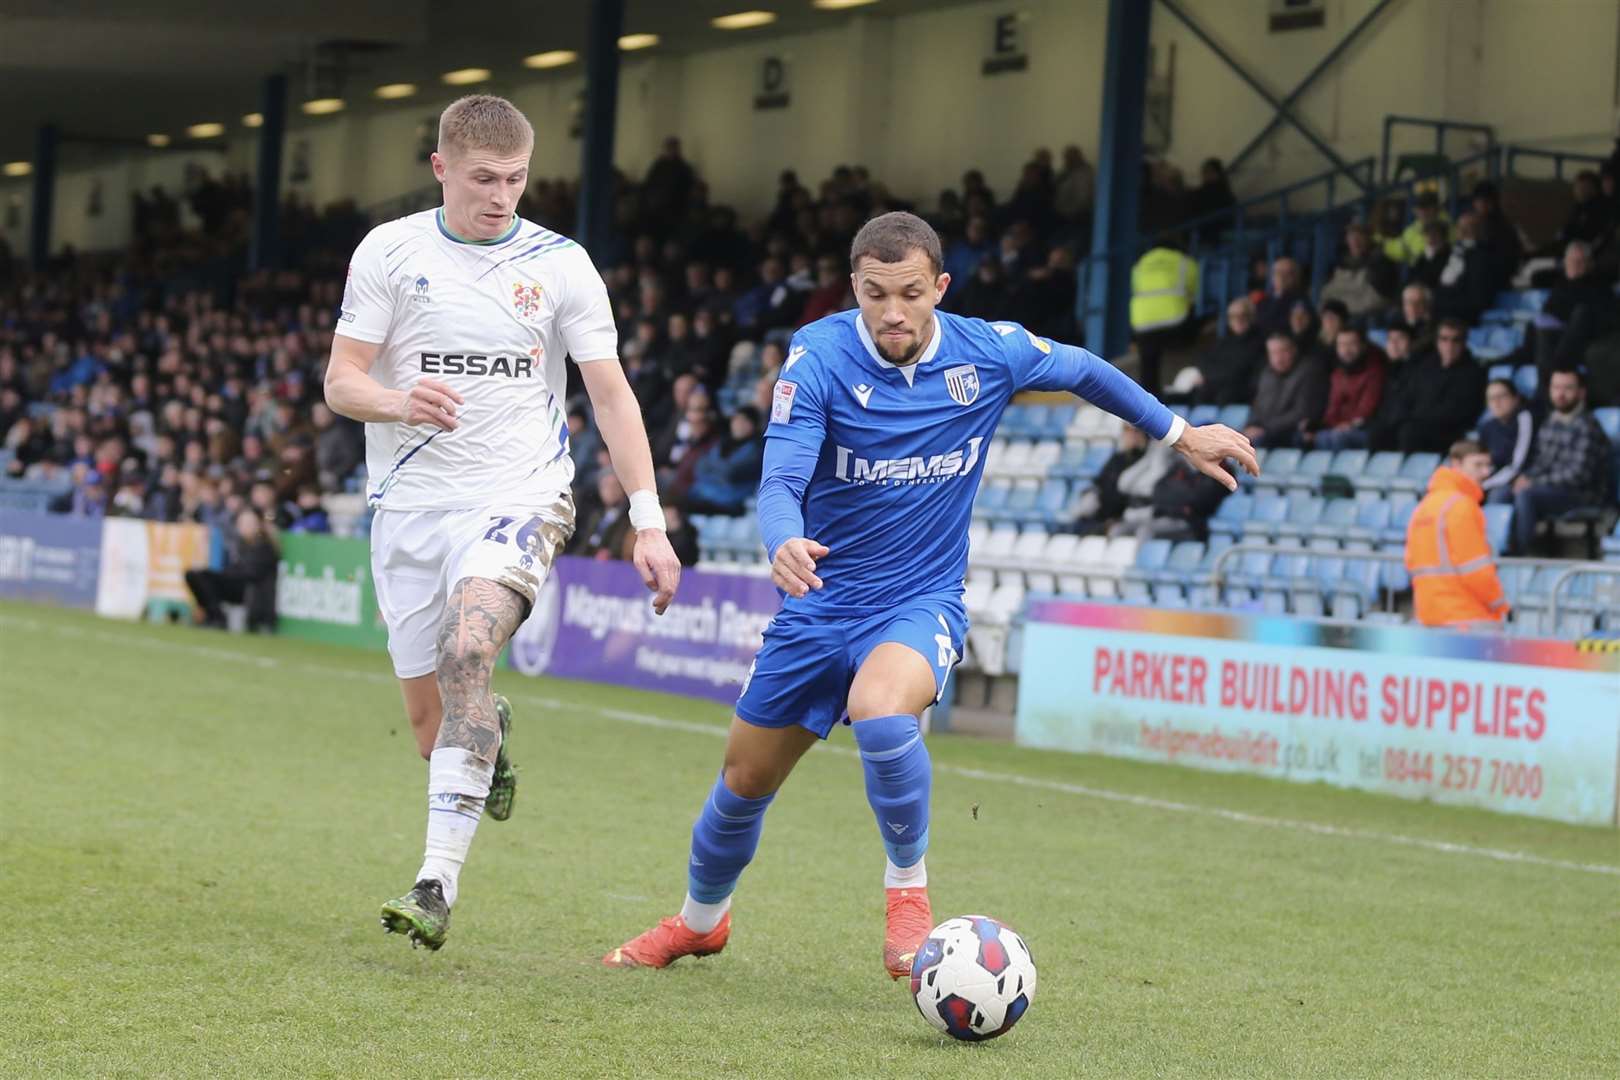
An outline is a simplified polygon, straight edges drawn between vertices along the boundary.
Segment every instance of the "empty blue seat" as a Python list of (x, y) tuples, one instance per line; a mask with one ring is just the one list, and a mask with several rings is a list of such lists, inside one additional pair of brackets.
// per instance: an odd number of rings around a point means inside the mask
[(1361, 559), (1353, 558), (1346, 558), (1342, 577), (1334, 585), (1334, 592), (1352, 592), (1363, 601), (1362, 609), (1371, 608), (1378, 595), (1381, 575), (1381, 561), (1369, 558)]
[(1087, 447), (1078, 476), (1083, 479), (1091, 479), (1100, 474), (1103, 468), (1114, 452), (1114, 446), (1109, 442), (1102, 440), (1093, 440)]
[(1057, 521), (1068, 503), (1069, 491), (1067, 482), (1063, 478), (1049, 477), (1042, 485), (1036, 502), (1035, 519), (1042, 521)]
[(1321, 518), (1324, 510), (1324, 500), (1318, 496), (1295, 493), (1289, 496), (1289, 504), (1287, 516), (1273, 528), (1273, 536), (1282, 541), (1297, 541), (1302, 542)]
[(1297, 592), (1292, 597), (1292, 607), (1295, 615), (1304, 618), (1321, 618), (1324, 614), (1324, 608), (1321, 595), (1315, 592)]
[(1221, 408), (1218, 418), (1218, 422), (1228, 427), (1241, 431), (1247, 424), (1250, 412), (1250, 406), (1243, 404), (1235, 404)]
[(1620, 407), (1606, 407), (1593, 410), (1593, 416), (1603, 430), (1612, 444), (1620, 441)]
[(1404, 456), (1397, 451), (1382, 451), (1372, 455), (1359, 476), (1352, 477), (1352, 485), (1359, 492), (1363, 490), (1380, 491), (1387, 490), (1388, 482), (1399, 473), (1404, 462)]
[(1062, 439), (1068, 427), (1078, 413), (1078, 405), (1053, 405), (1046, 408), (1041, 434), (1044, 438)]
[(1165, 567), (1171, 552), (1172, 542), (1165, 539), (1151, 539), (1141, 544), (1131, 565), (1123, 572), (1123, 580), (1130, 581), (1150, 582), (1155, 580), (1153, 573)]
[(1491, 365), (1488, 370), (1488, 379), (1494, 381), (1498, 380), (1513, 381), (1514, 367), (1509, 363), (1497, 363)]
[[(1289, 506), (1287, 498), (1280, 493), (1267, 491), (1258, 493), (1247, 517), (1241, 524), (1240, 533), (1245, 539), (1267, 539), (1274, 535), (1276, 526), (1286, 518)], [(1235, 496), (1228, 496), (1228, 501)]]
[(1291, 448), (1274, 448), (1268, 455), (1262, 475), (1255, 480), (1257, 487), (1282, 487), (1287, 486), (1303, 455), (1299, 449)]
[(1209, 523), (1212, 543), (1217, 536), (1226, 537), (1229, 547), (1231, 538), (1241, 532), (1243, 523), (1251, 511), (1255, 497), (1243, 492), (1237, 492), (1227, 496), (1221, 503)]
[(1322, 478), (1328, 472), (1334, 456), (1332, 451), (1324, 450), (1311, 450), (1302, 456), (1294, 470), (1287, 478), (1287, 487), (1307, 491), (1316, 490), (1320, 485)]
[(1202, 404), (1193, 407), (1187, 415), (1186, 419), (1189, 424), (1196, 426), (1217, 422), (1220, 410), (1218, 406), (1210, 404)]
[(1229, 588), (1256, 589), (1262, 587), (1270, 580), (1272, 564), (1275, 557), (1271, 551), (1246, 551), (1236, 556), (1237, 564), (1225, 577), (1225, 583)]
[(1039, 495), (1039, 486), (1027, 483), (1015, 485), (1010, 492), (1004, 505), (999, 512), (991, 515), (993, 519), (998, 517), (1004, 520), (1021, 521), (1034, 516), (1036, 512), (1036, 505)]
[(1049, 471), (1049, 476), (1067, 478), (1079, 478), (1084, 475), (1083, 470), (1089, 447), (1083, 443), (1070, 443), (1065, 445), (1058, 460)]
[(1014, 404), (1008, 406), (1003, 413), (999, 427), (999, 434), (1006, 436), (1027, 436), (1031, 433), (1026, 418), (1030, 407)]
[(1334, 454), (1327, 470), (1329, 474), (1348, 478), (1354, 481), (1366, 468), (1370, 459), (1369, 451), (1362, 449), (1344, 449)]
[(1508, 541), (1514, 507), (1510, 504), (1488, 504), (1483, 507), (1486, 524), (1486, 534), (1491, 550), (1499, 555), (1505, 551)]
[(1179, 586), (1192, 581), (1205, 555), (1206, 545), (1198, 541), (1182, 541), (1174, 545), (1165, 563), (1151, 573), (1150, 579), (1157, 583)]
[(1307, 533), (1310, 538), (1328, 539), (1337, 541), (1345, 537), (1349, 529), (1355, 524), (1360, 506), (1355, 499), (1329, 499), (1323, 505), (1321, 514), (1317, 521), (1311, 525)]
[(1416, 497), (1407, 496), (1405, 499), (1391, 499), (1391, 514), (1389, 523), (1384, 529), (1380, 539), (1381, 543), (1393, 546), (1404, 545), (1407, 527), (1417, 504)]
[(1007, 482), (993, 482), (980, 487), (973, 509), (973, 515), (989, 519), (996, 517), (1006, 505), (1013, 486)]
[(1388, 489), (1392, 491), (1402, 491), (1419, 492), (1425, 491), (1435, 470), (1441, 463), (1439, 453), (1414, 453), (1407, 456), (1401, 467), (1400, 472), (1388, 480)]
[(1153, 603), (1158, 607), (1178, 609), (1183, 609), (1189, 607), (1189, 602), (1185, 592), (1180, 586), (1159, 584), (1152, 587)]

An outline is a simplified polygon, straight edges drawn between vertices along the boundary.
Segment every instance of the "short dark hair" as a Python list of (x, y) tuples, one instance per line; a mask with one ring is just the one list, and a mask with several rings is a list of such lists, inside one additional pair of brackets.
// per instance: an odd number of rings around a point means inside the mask
[(1521, 396), (1517, 387), (1510, 379), (1502, 378), (1496, 378), (1488, 381), (1487, 386), (1487, 393), (1492, 386), (1500, 385), (1516, 398)]
[(1267, 335), (1267, 341), (1276, 340), (1280, 340), (1285, 341), (1292, 346), (1298, 351), (1299, 344), (1295, 337), (1288, 331), (1281, 329), (1276, 329)]
[(1411, 338), (1414, 334), (1413, 328), (1403, 320), (1395, 320), (1390, 323), (1386, 329), (1386, 333), (1401, 333)]
[(1367, 337), (1366, 331), (1360, 326), (1352, 322), (1346, 322), (1337, 330), (1336, 335), (1353, 334), (1365, 341)]
[(1478, 441), (1470, 439), (1463, 439), (1452, 443), (1447, 456), (1452, 460), (1460, 460), (1469, 456), (1488, 453), (1487, 449)]
[(1549, 374), (1548, 383), (1550, 387), (1551, 377), (1563, 374), (1572, 375), (1577, 381), (1577, 385), (1584, 388), (1586, 384), (1586, 372), (1583, 367), (1563, 366), (1555, 369)]
[(1448, 329), (1461, 332), (1465, 339), (1466, 345), (1466, 338), (1470, 329), (1469, 323), (1459, 317), (1449, 316), (1440, 320), (1439, 329)]
[(1341, 321), (1348, 322), (1350, 317), (1348, 307), (1343, 301), (1336, 299), (1330, 299), (1322, 303), (1320, 310), (1322, 314), (1332, 313), (1338, 317)]
[(913, 251), (922, 251), (928, 259), (933, 273), (937, 275), (943, 270), (943, 257), (939, 237), (933, 228), (919, 216), (903, 211), (892, 211), (868, 220), (857, 233), (851, 246), (850, 263), (852, 271), (857, 269), (860, 258), (869, 256), (883, 263), (902, 262)]

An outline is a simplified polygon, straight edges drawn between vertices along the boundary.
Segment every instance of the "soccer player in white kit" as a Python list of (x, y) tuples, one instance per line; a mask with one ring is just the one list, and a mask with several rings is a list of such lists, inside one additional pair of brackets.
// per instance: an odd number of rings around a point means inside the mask
[(515, 777), (504, 751), (511, 706), (491, 692), (490, 679), (499, 654), (530, 610), (545, 576), (575, 527), (565, 403), (567, 356), (578, 365), (615, 471), (629, 495), (635, 563), (661, 615), (678, 589), (680, 565), (667, 540), (642, 413), (617, 359), (617, 334), (605, 286), (586, 252), (574, 241), (517, 217), (514, 209), (526, 186), (534, 132), (523, 114), (504, 98), (476, 94), (456, 101), (442, 113), (432, 171), (443, 187), (443, 206), (379, 225), (359, 244), (351, 263), (325, 383), (326, 403), (337, 413), (365, 422), (373, 576), (410, 725), (429, 767), (426, 854), (412, 890), (382, 906), (382, 925), (436, 951), (444, 942), (460, 872), (482, 812), (503, 820), (510, 813)]

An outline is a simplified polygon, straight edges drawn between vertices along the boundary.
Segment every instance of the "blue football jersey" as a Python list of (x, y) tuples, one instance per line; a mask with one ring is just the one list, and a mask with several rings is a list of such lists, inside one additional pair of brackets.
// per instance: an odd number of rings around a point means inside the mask
[(785, 609), (858, 616), (929, 594), (961, 591), (967, 563), (969, 522), (991, 438), (1009, 401), (1019, 390), (1084, 390), (1095, 383), (1105, 384), (1104, 404), (1158, 438), (1170, 430), (1170, 411), (1094, 355), (1038, 337), (1012, 322), (991, 323), (937, 311), (935, 333), (916, 363), (902, 369), (882, 359), (857, 311), (850, 310), (810, 323), (794, 336), (775, 392), (767, 439), (790, 440), (817, 456), (802, 500), (803, 535), (830, 549), (816, 569), (824, 588), (785, 601)]

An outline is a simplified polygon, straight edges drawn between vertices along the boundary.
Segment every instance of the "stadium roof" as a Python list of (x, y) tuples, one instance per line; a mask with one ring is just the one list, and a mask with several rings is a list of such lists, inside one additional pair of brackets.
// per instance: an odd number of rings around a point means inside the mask
[[(407, 81), (437, 91), (444, 71), (473, 66), (493, 69), (495, 83), (540, 77), (522, 66), (523, 56), (549, 50), (584, 50), (589, 4), (584, 0), (487, 0), (467, 6), (439, 0), (272, 0), (227, 4), (214, 0), (0, 0), (0, 161), (30, 158), (39, 125), (55, 121), (66, 136), (137, 141), (154, 132), (172, 133), (178, 143), (188, 125), (217, 120), (236, 130), (243, 115), (257, 110), (262, 77), (278, 70), (290, 73), (292, 106), (305, 99), (340, 94), (353, 106), (368, 104), (375, 85)], [(883, 0), (867, 8), (820, 10), (809, 0), (626, 0), (625, 32), (659, 34), (658, 52), (687, 52), (835, 25), (861, 12), (895, 16), (940, 7), (940, 0)], [(725, 31), (709, 25), (712, 18), (754, 7), (775, 12), (776, 22), (760, 29)]]

